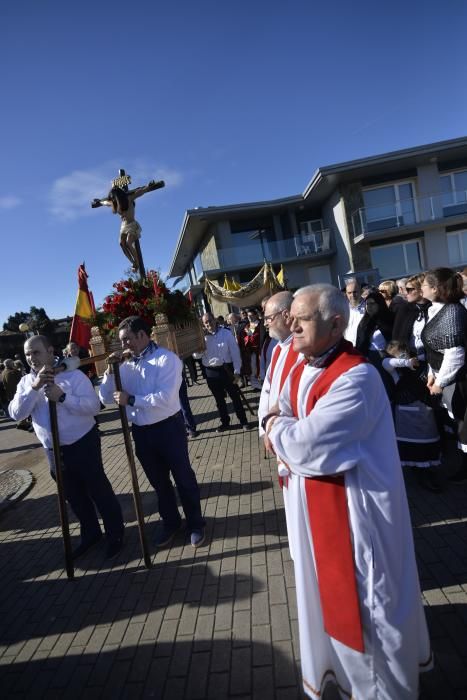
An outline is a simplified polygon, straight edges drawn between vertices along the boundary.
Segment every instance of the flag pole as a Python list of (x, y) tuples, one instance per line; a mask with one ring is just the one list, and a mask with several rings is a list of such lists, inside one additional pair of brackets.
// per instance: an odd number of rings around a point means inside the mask
[[(125, 406), (118, 405), (128, 463), (130, 471), (132, 483), (133, 497), (138, 526), (141, 546), (144, 562), (147, 569), (150, 569), (152, 565), (148, 549), (144, 523), (144, 518), (135, 461)], [(116, 361), (111, 364), (115, 378), (115, 387), (118, 392), (122, 391), (122, 385), (119, 366), (119, 361)]]

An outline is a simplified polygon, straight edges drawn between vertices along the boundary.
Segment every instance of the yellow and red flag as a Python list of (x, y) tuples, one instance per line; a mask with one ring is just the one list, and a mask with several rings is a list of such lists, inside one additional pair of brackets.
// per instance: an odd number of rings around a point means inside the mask
[(95, 307), (92, 294), (89, 290), (87, 282), (88, 275), (85, 270), (84, 262), (78, 269), (78, 292), (69, 340), (75, 342), (84, 349), (89, 349), (89, 342), (91, 334), (91, 327), (89, 323), (90, 318), (95, 314)]

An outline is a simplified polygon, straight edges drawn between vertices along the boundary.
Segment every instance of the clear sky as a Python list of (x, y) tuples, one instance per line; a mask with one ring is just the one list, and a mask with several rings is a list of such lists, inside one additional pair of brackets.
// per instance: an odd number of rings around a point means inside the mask
[(78, 266), (84, 259), (96, 303), (100, 303), (128, 266), (118, 246), (119, 219), (106, 208), (91, 210), (90, 199), (104, 196), (121, 166), (131, 173), (135, 187), (153, 178), (167, 180), (167, 188), (147, 195), (138, 202), (137, 217), (143, 228), (142, 248), (146, 267), (168, 271), (186, 208), (290, 196), (302, 191), (318, 166), (467, 134), (466, 54), (467, 6), (463, 0), (322, 1), (314, 0), (133, 0), (81, 0), (75, 3), (52, 0), (15, 0), (0, 7), (2, 85), (0, 121), (1, 127), (0, 212), (1, 230), (0, 325), (14, 312), (42, 305), (51, 318), (74, 313)]

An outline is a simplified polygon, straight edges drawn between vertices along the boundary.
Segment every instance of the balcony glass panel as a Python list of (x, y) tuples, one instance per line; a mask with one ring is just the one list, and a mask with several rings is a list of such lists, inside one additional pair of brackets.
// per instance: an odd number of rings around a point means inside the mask
[(368, 231), (373, 231), (388, 228), (393, 228), (411, 224), (416, 222), (416, 213), (411, 183), (402, 183), (369, 190), (363, 192), (363, 198), (365, 203), (364, 216), (365, 217), (364, 228)]
[(268, 262), (277, 262), (289, 258), (321, 254), (331, 250), (331, 244), (330, 231), (327, 229), (322, 231), (313, 233), (313, 238), (304, 242), (299, 238), (287, 238), (280, 241), (261, 241), (255, 241), (257, 245), (251, 245), (251, 241), (244, 245), (219, 249), (218, 254), (220, 268), (240, 267), (244, 265), (262, 264), (265, 258)]

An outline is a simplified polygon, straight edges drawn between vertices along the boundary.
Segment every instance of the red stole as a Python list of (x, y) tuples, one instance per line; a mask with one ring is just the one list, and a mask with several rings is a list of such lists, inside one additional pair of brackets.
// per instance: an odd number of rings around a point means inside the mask
[[(312, 535), (318, 583), (325, 631), (332, 637), (343, 644), (359, 652), (364, 652), (364, 645), (348, 511), (344, 475), (305, 478), (305, 489), (310, 527)], [(319, 399), (326, 394), (333, 382), (349, 369), (367, 360), (354, 349), (351, 343), (344, 341), (330, 357), (327, 365), (311, 387), (306, 402), (306, 416), (310, 413)], [(306, 362), (297, 366), (292, 376), (290, 396), (293, 414), (298, 417), (297, 405), (299, 384)]]
[[(287, 354), (282, 371), (280, 379), (278, 395), (279, 395), (289, 374), (297, 359), (298, 353), (293, 348), (293, 342), (292, 340), (287, 350)], [(281, 352), (281, 348), (279, 345), (274, 349), (271, 361), (270, 378), (271, 385), (276, 365)]]

